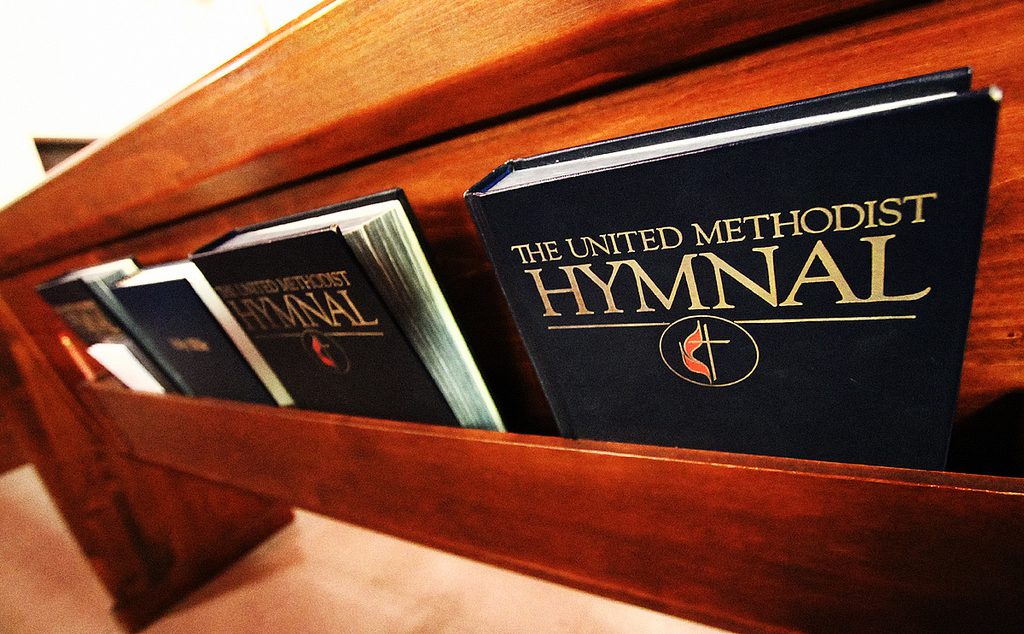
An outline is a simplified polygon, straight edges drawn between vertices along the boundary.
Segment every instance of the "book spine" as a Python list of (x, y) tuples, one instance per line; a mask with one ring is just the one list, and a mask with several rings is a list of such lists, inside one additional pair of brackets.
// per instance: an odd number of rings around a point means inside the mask
[[(407, 234), (401, 244), (409, 247), (400, 257), (416, 264), (404, 269), (387, 257), (378, 257), (373, 245), (382, 241), (382, 235), (372, 237), (367, 226), (341, 234), (369, 279), (379, 291), (388, 288), (389, 305), (407, 340), (417, 353), (461, 426), (505, 432), (504, 424), (429, 265), (414, 224), (412, 212), (402, 201), (393, 201), (399, 205), (392, 213), (381, 217), (377, 223), (388, 223), (384, 234)], [(403, 306), (404, 310), (395, 310), (396, 304)], [(418, 293), (412, 289), (429, 289)], [(393, 280), (403, 280), (397, 286)]]
[(141, 358), (131, 347), (123, 343), (94, 343), (87, 348), (87, 353), (104, 367), (116, 378), (122, 383), (134, 391), (162, 394), (167, 391), (153, 373), (142, 363)]
[(113, 294), (109, 286), (102, 280), (85, 282), (97, 300), (122, 329), (129, 343), (129, 347), (142, 366), (146, 368), (158, 383), (168, 391), (177, 392), (192, 396), (194, 392), (184, 379), (162, 356), (146, 331), (136, 323)]
[(278, 406), (287, 407), (294, 406), (295, 402), (278, 377), (232, 315), (230, 311), (197, 267), (186, 273), (185, 278), (198, 296), (250, 366)]
[[(470, 190), (465, 196), (465, 201), (486, 249), (488, 253), (492, 253), (494, 248), (493, 239), (486, 219), (487, 215), (482, 206), (484, 194)], [(568, 422), (572, 418), (556, 410), (566, 399), (560, 397), (552, 397), (556, 392), (555, 386), (545, 382), (544, 377), (547, 373), (538, 372), (538, 377), (553, 413), (555, 421), (561, 435), (567, 438), (576, 438), (577, 434)], [(499, 286), (510, 308), (514, 306), (504, 282), (498, 275)], [(534, 355), (530, 345), (525, 346), (534, 368), (538, 368), (539, 359)], [(525, 344), (526, 340), (520, 327), (518, 319), (514, 319), (518, 331)]]

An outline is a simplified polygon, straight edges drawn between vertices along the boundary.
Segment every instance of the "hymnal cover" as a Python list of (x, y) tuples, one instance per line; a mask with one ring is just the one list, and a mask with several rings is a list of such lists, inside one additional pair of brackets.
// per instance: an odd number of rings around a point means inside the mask
[[(222, 305), (208, 307), (206, 301), (220, 302), (192, 262), (182, 261), (146, 268), (117, 282), (111, 290), (124, 309), (150, 337), (156, 351), (166, 363), (174, 368), (183, 383), (183, 393), (195, 396), (206, 396), (257, 403), (274, 404), (274, 400), (233, 342), (227, 330), (239, 328)], [(221, 322), (226, 319), (229, 323), (224, 327)]]
[(234, 231), (195, 253), (191, 257), (299, 407), (310, 409), (419, 422), (503, 430), (501, 420), (426, 260), (408, 204), (400, 190), (391, 191)]
[(133, 390), (158, 393), (178, 390), (179, 386), (147, 351), (142, 348), (137, 338), (142, 334), (124, 313), (111, 292), (110, 286), (127, 275), (137, 272), (139, 268), (133, 259), (127, 258), (73, 271), (39, 285), (36, 290), (49, 303), (68, 325), (88, 346), (87, 352), (124, 384)]
[(560, 427), (567, 436), (825, 460), (936, 469), (944, 467), (958, 387), (988, 189), (1000, 93), (995, 89), (970, 93), (970, 70), (960, 69), (508, 162), (466, 193), (467, 201)]

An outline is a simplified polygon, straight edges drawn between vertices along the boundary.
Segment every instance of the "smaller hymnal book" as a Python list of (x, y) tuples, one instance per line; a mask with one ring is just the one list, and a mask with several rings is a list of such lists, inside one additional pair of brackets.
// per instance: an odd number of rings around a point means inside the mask
[(429, 266), (408, 203), (400, 190), (392, 190), (353, 201), (235, 230), (192, 255), (193, 260), (299, 408), (426, 423), (503, 430), (503, 424)]
[(265, 369), (266, 364), (215, 292), (192, 262), (181, 261), (146, 268), (117, 282), (111, 290), (127, 314), (148, 334), (157, 355), (177, 373), (183, 393), (194, 396), (204, 396), (258, 403), (289, 405), (291, 401), (271, 373), (265, 386), (253, 368)]
[(467, 200), (561, 431), (573, 437), (871, 464), (940, 469), (944, 468), (956, 401), (990, 177), (1000, 93), (996, 88), (972, 92), (968, 68), (928, 75), (511, 161), (466, 192)]
[(73, 271), (37, 286), (37, 290), (87, 346), (87, 352), (114, 376), (132, 390), (157, 393), (177, 390), (177, 386), (156, 361), (143, 349), (135, 338), (140, 334), (136, 326), (124, 313), (111, 291), (111, 285), (126, 276), (138, 272), (139, 268), (133, 259), (127, 258)]

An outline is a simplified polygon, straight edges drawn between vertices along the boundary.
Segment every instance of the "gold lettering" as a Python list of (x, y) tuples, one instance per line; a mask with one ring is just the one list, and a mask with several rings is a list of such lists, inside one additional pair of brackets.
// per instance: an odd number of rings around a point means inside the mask
[[(804, 211), (801, 215), (801, 226), (804, 232), (811, 234), (818, 234), (823, 233), (832, 228), (833, 220), (831, 210), (821, 207), (813, 207)], [(815, 230), (810, 227), (807, 219), (811, 212), (818, 212), (825, 215), (825, 221), (821, 228)]]
[(724, 224), (726, 228), (726, 237), (725, 242), (730, 243), (743, 241), (747, 238), (742, 235), (742, 218), (731, 218), (724, 221)]
[(304, 293), (312, 305), (294, 295), (284, 295), (283, 300), (285, 304), (291, 310), (295, 307), (305, 315), (304, 326), (308, 321), (311, 326), (314, 317), (327, 325), (336, 326), (336, 324), (316, 298), (313, 292)]
[(931, 286), (912, 294), (892, 296), (886, 296), (884, 291), (885, 269), (885, 256), (886, 244), (895, 235), (886, 235), (861, 238), (860, 241), (869, 243), (871, 247), (871, 295), (863, 302), (904, 301), (915, 301), (922, 298), (930, 292)]
[(210, 345), (205, 341), (197, 337), (189, 337), (185, 338), (171, 337), (167, 340), (173, 349), (185, 352), (210, 352)]
[(902, 199), (904, 203), (912, 199), (915, 203), (915, 209), (914, 218), (910, 223), (918, 223), (925, 222), (923, 215), (923, 201), (926, 199), (937, 199), (937, 192), (933, 192), (923, 194), (906, 196)]
[(224, 299), (231, 299), (237, 297), (237, 294), (232, 284), (227, 284), (225, 285), (219, 285), (215, 287), (215, 291)]
[(640, 239), (641, 237), (643, 251), (651, 251), (659, 249), (655, 235), (655, 229), (644, 229), (639, 231)]
[[(683, 236), (681, 231), (677, 228), (673, 226), (666, 226), (657, 228), (662, 243), (661, 248), (665, 250), (677, 248), (683, 244)], [(676, 240), (675, 244), (670, 245), (666, 237), (666, 231), (669, 231), (673, 233)]]
[[(865, 216), (865, 210), (861, 205), (850, 203), (845, 204), (839, 204), (832, 207), (835, 213), (835, 231), (838, 232), (856, 229), (864, 222)], [(842, 210), (854, 210), (857, 214), (857, 221), (848, 225), (843, 224), (844, 215)], [(875, 201), (868, 201), (873, 203)]]
[(594, 238), (587, 236), (580, 238), (587, 247), (590, 255), (594, 256), (598, 255), (598, 249), (606, 255), (610, 255), (612, 248), (608, 243), (608, 234), (603, 234), (599, 236), (602, 240), (602, 244), (598, 244)]
[(260, 307), (254, 300), (246, 298), (238, 301), (228, 299), (227, 303), (234, 315), (241, 320), (244, 327), (247, 331), (262, 330), (268, 330), (274, 326), (273, 320), (265, 309)]
[[(832, 283), (840, 293), (841, 299), (836, 303), (855, 303), (863, 301), (855, 295), (830, 253), (822, 241), (818, 240), (813, 248), (788, 296), (779, 306), (802, 306), (802, 302), (796, 301), (796, 295), (805, 283)], [(809, 272), (815, 261), (820, 262), (828, 275), (820, 276), (810, 276)]]
[(768, 288), (763, 288), (748, 277), (713, 253), (701, 253), (703, 257), (710, 261), (714, 270), (718, 292), (719, 302), (713, 307), (719, 309), (736, 307), (726, 302), (722, 274), (724, 273), (773, 307), (778, 306), (777, 291), (777, 284), (774, 260), (774, 252), (780, 247), (776, 246), (754, 248), (752, 251), (761, 253), (765, 260)]
[(97, 340), (103, 340), (104, 338), (121, 335), (121, 330), (110, 321), (93, 300), (82, 300), (61, 305), (56, 308), (57, 312), (75, 329), (86, 333), (91, 337)]
[(875, 228), (878, 226), (875, 220), (875, 207), (878, 201), (875, 200), (865, 201), (864, 204), (867, 210), (867, 223), (865, 224), (865, 228)]
[(771, 218), (768, 214), (760, 214), (758, 215), (748, 216), (743, 218), (743, 222), (752, 221), (754, 228), (754, 235), (753, 240), (761, 240), (763, 237), (761, 226), (761, 221)]
[(513, 245), (510, 249), (520, 256), (521, 264), (534, 263), (539, 259), (543, 260), (543, 251), (539, 242), (532, 244)]
[(337, 316), (340, 315), (348, 319), (351, 325), (355, 327), (374, 326), (379, 324), (379, 319), (375, 318), (371, 320), (366, 318), (352, 300), (347, 289), (341, 289), (335, 292), (344, 302), (347, 308), (338, 303), (329, 293), (324, 293), (325, 302), (333, 320), (337, 324)]
[(617, 308), (611, 289), (613, 283), (621, 266), (621, 262), (610, 262), (608, 263), (612, 268), (612, 272), (607, 282), (604, 281), (594, 273), (590, 264), (582, 265), (576, 265), (579, 270), (598, 286), (599, 289), (603, 292), (607, 308), (604, 312), (605, 314), (618, 313), (624, 312)]
[(770, 214), (770, 218), (774, 221), (774, 238), (778, 239), (786, 236), (782, 231), (782, 227), (792, 227), (792, 236), (797, 236), (801, 235), (799, 224), (799, 220), (800, 210), (793, 210), (789, 212), (792, 218), (790, 222), (781, 221), (780, 218), (782, 214), (778, 212)]
[[(611, 235), (614, 243), (618, 237), (622, 237), (624, 240), (626, 245), (624, 249), (627, 253), (631, 253), (635, 251), (632, 242), (632, 237), (637, 234), (637, 231), (622, 231)], [(618, 247), (615, 252), (617, 255), (619, 252)]]
[(695, 229), (696, 245), (699, 246), (709, 245), (713, 243), (718, 244), (722, 243), (721, 228), (721, 221), (719, 220), (714, 223), (713, 228), (710, 234), (706, 233), (697, 222), (690, 225)]
[(879, 217), (878, 222), (879, 225), (885, 227), (892, 226), (899, 223), (902, 219), (902, 213), (898, 207), (894, 208), (893, 204), (897, 205), (901, 204), (901, 199), (897, 198), (885, 198), (879, 206), (879, 211), (893, 218), (893, 220), (887, 222)]
[(626, 260), (616, 263), (625, 265), (632, 270), (636, 281), (639, 304), (638, 312), (654, 312), (655, 309), (649, 306), (644, 291), (644, 287), (648, 288), (666, 310), (671, 309), (675, 301), (681, 280), (685, 279), (690, 300), (689, 310), (707, 309), (707, 307), (701, 304), (691, 262), (697, 256), (693, 254), (686, 254), (682, 258), (669, 294), (665, 294), (636, 260)]
[(528, 269), (523, 272), (532, 276), (545, 308), (544, 316), (562, 316), (552, 306), (550, 299), (551, 295), (566, 293), (572, 293), (577, 303), (577, 310), (576, 315), (589, 315), (594, 313), (587, 308), (574, 272), (577, 265), (557, 267), (568, 277), (569, 287), (562, 289), (545, 289), (540, 277), (541, 269)]
[(583, 253), (578, 253), (574, 244), (573, 238), (566, 238), (565, 240), (573, 256), (578, 259), (582, 259), (589, 256), (589, 250), (584, 249)]
[(302, 327), (309, 327), (313, 325), (311, 321), (308, 321), (300, 311), (288, 301), (288, 298), (293, 296), (286, 295), (284, 299), (285, 307), (288, 310), (283, 310), (274, 303), (269, 297), (263, 296), (258, 299), (261, 306), (268, 307), (275, 314), (282, 324), (283, 328), (294, 328), (297, 321)]

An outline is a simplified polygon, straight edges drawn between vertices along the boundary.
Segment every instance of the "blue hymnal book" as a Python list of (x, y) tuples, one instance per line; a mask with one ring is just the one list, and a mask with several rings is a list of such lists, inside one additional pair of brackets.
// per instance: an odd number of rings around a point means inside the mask
[(87, 346), (87, 353), (132, 390), (159, 393), (181, 390), (175, 373), (153, 351), (146, 333), (128, 316), (112, 293), (111, 287), (116, 282), (139, 271), (137, 263), (131, 257), (75, 270), (39, 285), (37, 290)]
[(409, 205), (400, 189), (390, 191), (235, 230), (191, 255), (193, 261), (299, 408), (407, 421), (503, 430), (501, 419), (452, 314), (429, 267)]
[(825, 460), (924, 468), (944, 468), (956, 400), (988, 189), (1000, 96), (998, 89), (970, 92), (970, 71), (963, 68), (508, 162), (467, 192), (467, 201), (560, 428), (566, 436)]
[(111, 290), (123, 309), (147, 335), (150, 349), (166, 366), (172, 368), (182, 393), (195, 396), (205, 396), (257, 403), (271, 404), (276, 402), (219, 321), (226, 315), (215, 316), (197, 292), (201, 292), (204, 281), (192, 262), (184, 261), (144, 269), (120, 282)]

